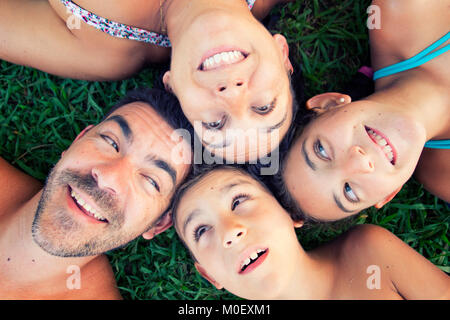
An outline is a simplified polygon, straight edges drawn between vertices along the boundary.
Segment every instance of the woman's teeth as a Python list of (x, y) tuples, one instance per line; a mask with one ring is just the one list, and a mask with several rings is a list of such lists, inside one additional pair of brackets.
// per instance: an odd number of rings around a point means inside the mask
[(91, 216), (101, 221), (106, 221), (106, 218), (102, 217), (94, 208), (90, 207), (90, 206), (85, 200), (81, 198), (81, 196), (76, 193), (72, 190), (71, 193), (72, 198), (74, 198), (78, 205), (91, 214)]
[(394, 161), (394, 156), (392, 148), (390, 145), (388, 145), (387, 141), (371, 129), (368, 129), (367, 131), (370, 136), (371, 136), (373, 141), (374, 141), (380, 146), (387, 157), (392, 164)]
[(212, 56), (208, 58), (203, 62), (201, 66), (201, 70), (205, 71), (217, 68), (226, 65), (232, 64), (240, 61), (244, 59), (246, 57), (239, 51), (234, 50), (236, 51), (231, 51), (219, 53)]

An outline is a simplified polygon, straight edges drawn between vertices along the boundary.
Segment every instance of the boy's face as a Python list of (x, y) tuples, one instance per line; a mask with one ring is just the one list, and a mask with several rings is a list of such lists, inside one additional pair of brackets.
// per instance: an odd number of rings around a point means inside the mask
[(266, 299), (277, 295), (288, 283), (294, 270), (291, 259), (299, 250), (299, 245), (294, 228), (294, 223), (272, 195), (267, 192), (259, 183), (249, 176), (238, 171), (219, 169), (208, 174), (186, 192), (180, 202), (176, 215), (178, 232), (197, 260), (196, 266), (198, 271), (219, 289), (223, 287), (234, 294), (247, 299)]

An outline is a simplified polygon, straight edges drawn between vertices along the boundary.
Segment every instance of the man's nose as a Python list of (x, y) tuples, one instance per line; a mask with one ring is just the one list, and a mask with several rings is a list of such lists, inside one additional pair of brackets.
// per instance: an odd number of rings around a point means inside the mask
[(112, 195), (118, 195), (125, 186), (125, 181), (123, 181), (123, 177), (127, 175), (127, 165), (123, 159), (117, 159), (115, 160), (111, 160), (106, 163), (99, 164), (95, 166), (91, 169), (91, 174), (97, 183), (98, 187)]
[(238, 243), (245, 237), (247, 233), (247, 230), (242, 224), (238, 223), (228, 222), (224, 224), (223, 245), (226, 248), (230, 248), (237, 244)]
[(350, 148), (349, 153), (347, 164), (347, 170), (351, 173), (370, 173), (374, 171), (374, 165), (373, 161), (370, 156), (366, 153), (362, 147), (355, 145)]

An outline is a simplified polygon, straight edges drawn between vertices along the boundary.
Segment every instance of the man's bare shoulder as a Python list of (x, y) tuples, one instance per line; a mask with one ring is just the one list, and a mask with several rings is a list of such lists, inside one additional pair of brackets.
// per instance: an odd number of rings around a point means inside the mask
[(30, 199), (42, 188), (42, 184), (37, 180), (19, 170), (0, 157), (0, 216), (1, 216), (17, 208), (22, 204)]

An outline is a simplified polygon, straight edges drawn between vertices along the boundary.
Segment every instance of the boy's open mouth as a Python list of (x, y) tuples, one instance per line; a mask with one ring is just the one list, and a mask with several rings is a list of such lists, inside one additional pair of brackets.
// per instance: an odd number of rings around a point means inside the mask
[(264, 249), (258, 249), (251, 253), (241, 264), (239, 274), (243, 274), (247, 273), (251, 271), (261, 264), (265, 259), (267, 256), (268, 252), (268, 248)]
[(365, 129), (367, 133), (373, 142), (382, 150), (389, 162), (393, 165), (395, 165), (396, 161), (397, 155), (396, 151), (394, 147), (387, 138), (386, 136), (385, 136), (380, 132), (372, 128), (365, 126)]

